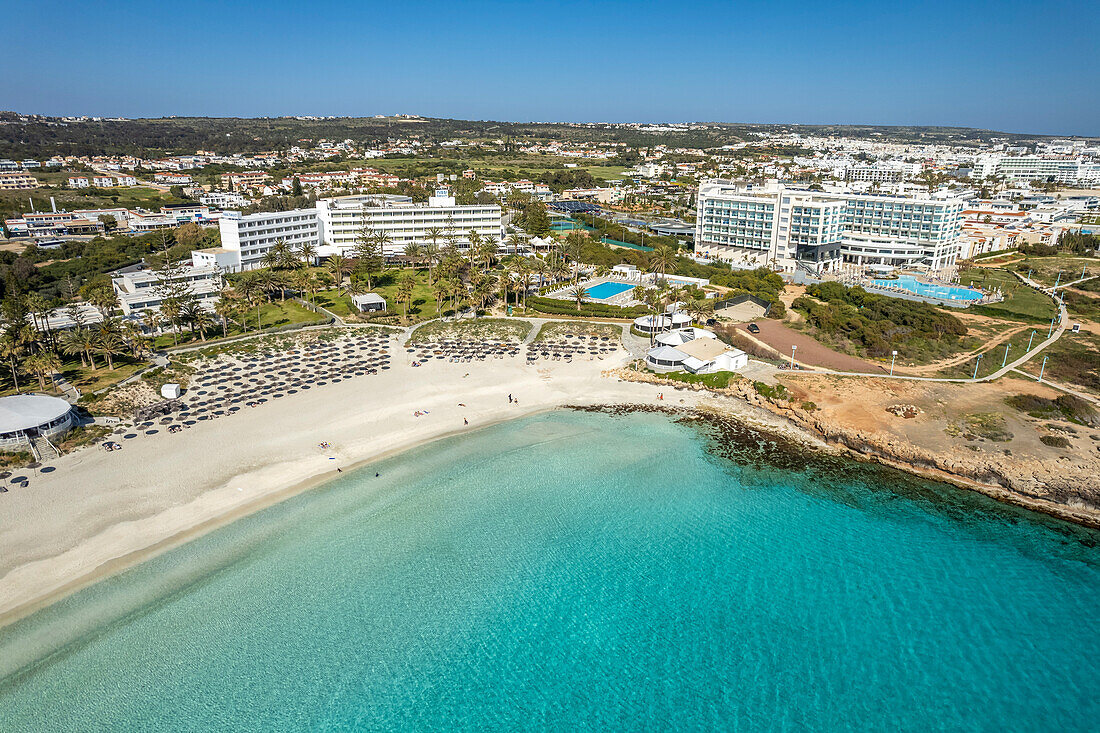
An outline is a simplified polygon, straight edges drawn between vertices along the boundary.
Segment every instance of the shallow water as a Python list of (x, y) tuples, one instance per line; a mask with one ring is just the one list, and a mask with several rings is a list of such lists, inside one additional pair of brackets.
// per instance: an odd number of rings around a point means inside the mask
[(562, 410), (429, 445), (359, 471), (226, 527), (79, 593), (0, 633), (0, 730), (179, 729), (550, 729), (1087, 730), (1100, 721), (1100, 555), (1096, 534), (887, 470), (801, 453), (740, 428), (643, 413), (619, 415)]

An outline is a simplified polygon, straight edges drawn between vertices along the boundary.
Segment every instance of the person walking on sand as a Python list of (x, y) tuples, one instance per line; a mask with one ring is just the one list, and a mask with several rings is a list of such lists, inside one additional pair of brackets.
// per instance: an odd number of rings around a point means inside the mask
[(464, 419), (464, 425), (468, 426), (469, 425), (468, 421), (464, 416), (463, 421)]

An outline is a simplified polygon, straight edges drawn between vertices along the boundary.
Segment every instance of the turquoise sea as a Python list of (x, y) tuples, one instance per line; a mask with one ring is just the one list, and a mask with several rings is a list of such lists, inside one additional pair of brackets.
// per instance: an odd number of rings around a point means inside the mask
[(191, 542), (88, 589), (0, 632), (0, 731), (174, 730), (663, 730), (1086, 731), (1100, 726), (1100, 536), (968, 493), (882, 469), (799, 451), (737, 426), (647, 414), (558, 411), (437, 442), (352, 473)]

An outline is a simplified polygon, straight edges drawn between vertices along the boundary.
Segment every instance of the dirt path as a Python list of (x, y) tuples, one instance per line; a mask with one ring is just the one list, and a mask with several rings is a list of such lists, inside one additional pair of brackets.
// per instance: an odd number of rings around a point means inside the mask
[(736, 326), (739, 330), (774, 349), (789, 360), (791, 355), (791, 345), (797, 346), (795, 353), (796, 363), (808, 366), (813, 366), (842, 371), (867, 372), (884, 372), (889, 371), (881, 365), (868, 362), (833, 350), (819, 343), (809, 336), (793, 330), (773, 320), (762, 319), (755, 322), (761, 333), (753, 335), (747, 331), (747, 324)]

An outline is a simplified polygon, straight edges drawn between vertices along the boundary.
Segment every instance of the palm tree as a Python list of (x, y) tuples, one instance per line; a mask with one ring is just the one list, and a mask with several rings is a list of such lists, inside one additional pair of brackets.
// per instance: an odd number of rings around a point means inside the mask
[(527, 291), (529, 287), (529, 280), (531, 273), (530, 261), (525, 257), (519, 260), (516, 264), (514, 270), (519, 279), (518, 288), (518, 293), (522, 300), (523, 308), (526, 304)]
[(571, 297), (574, 298), (577, 304), (577, 310), (580, 311), (584, 299), (590, 297), (587, 289), (583, 284), (577, 283), (569, 291)]
[(228, 336), (227, 329), (228, 321), (236, 314), (237, 306), (231, 291), (223, 290), (219, 298), (214, 305), (215, 314), (220, 318), (224, 337)]
[(91, 350), (94, 343), (94, 332), (82, 326), (78, 327), (68, 331), (61, 339), (62, 352), (68, 355), (80, 354), (82, 366), (89, 366), (93, 369), (97, 369)]
[(436, 311), (441, 316), (443, 311), (442, 304), (443, 299), (449, 295), (451, 286), (449, 281), (441, 278), (432, 284), (432, 292), (436, 300)]
[(183, 304), (180, 315), (182, 322), (188, 324), (193, 336), (197, 335), (196, 331), (200, 313), (205, 311), (196, 300), (190, 300)]
[(17, 373), (18, 360), (27, 346), (35, 340), (33, 327), (25, 322), (11, 322), (4, 330), (0, 340), (0, 355), (8, 359), (16, 392), (20, 392)]
[(52, 341), (52, 333), (49, 327), (48, 318), (51, 309), (48, 301), (38, 293), (32, 293), (27, 296), (26, 303), (27, 308), (33, 316), (35, 328), (46, 336), (47, 341)]
[(158, 310), (150, 309), (142, 312), (142, 324), (151, 334), (155, 334), (162, 324), (164, 320)]
[(89, 302), (98, 309), (105, 318), (119, 305), (119, 299), (112, 286), (96, 287), (89, 295)]
[(41, 391), (46, 391), (46, 387), (45, 378), (47, 374), (51, 374), (61, 369), (61, 361), (57, 355), (51, 351), (43, 349), (27, 357), (25, 361), (25, 367), (38, 377)]
[(513, 249), (513, 254), (518, 255), (518, 249), (520, 245), (525, 244), (526, 238), (522, 235), (516, 232), (514, 232), (508, 236), (507, 241), (508, 244), (512, 245)]
[(411, 266), (415, 268), (419, 265), (422, 257), (422, 253), (420, 245), (414, 243), (410, 243), (405, 246), (404, 254), (406, 259)]
[(666, 272), (672, 265), (675, 260), (675, 254), (670, 246), (663, 244), (658, 244), (649, 255), (649, 263), (654, 272), (660, 274), (660, 279), (664, 281)]
[(439, 250), (438, 241), (443, 235), (442, 229), (438, 227), (430, 227), (425, 232), (425, 236), (429, 241), (422, 246), (423, 251), (428, 264), (429, 272), (429, 279), (432, 278), (433, 265), (438, 258), (440, 252)]
[(263, 284), (259, 280), (254, 273), (250, 273), (250, 276), (242, 278), (238, 284), (239, 291), (246, 302), (256, 307), (257, 326), (257, 330), (262, 330), (261, 315), (261, 306), (266, 300), (267, 294)]
[(404, 272), (398, 279), (397, 295), (396, 299), (402, 304), (403, 313), (402, 315), (403, 321), (407, 321), (407, 316), (408, 308), (411, 304), (412, 294), (416, 284), (416, 279), (412, 272)]
[(472, 256), (476, 261), (484, 263), (485, 270), (489, 269), (495, 260), (497, 252), (497, 246), (495, 242), (490, 239), (483, 239), (473, 248)]
[(306, 266), (312, 266), (316, 260), (317, 256), (317, 250), (316, 245), (308, 241), (301, 244), (298, 254)]
[(533, 264), (533, 268), (535, 272), (539, 277), (539, 288), (541, 289), (549, 275), (550, 268), (546, 260), (537, 257)]
[(327, 268), (334, 278), (336, 287), (339, 288), (345, 275), (349, 273), (351, 268), (349, 263), (343, 255), (336, 254), (329, 257), (327, 264)]
[(95, 334), (93, 350), (103, 355), (107, 360), (109, 370), (114, 370), (113, 359), (114, 355), (125, 353), (126, 347), (122, 339), (118, 325), (116, 321), (108, 319), (99, 324)]

